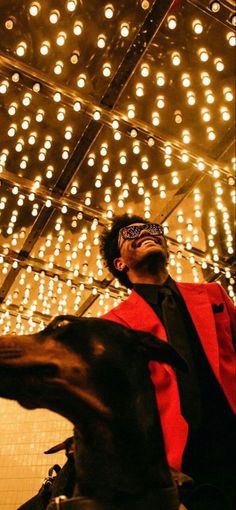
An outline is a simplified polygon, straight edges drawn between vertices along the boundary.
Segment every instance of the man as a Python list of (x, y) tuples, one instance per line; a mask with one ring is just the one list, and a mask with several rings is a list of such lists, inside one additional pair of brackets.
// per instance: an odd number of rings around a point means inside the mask
[[(211, 508), (224, 510), (234, 508), (235, 496), (235, 435), (236, 392), (235, 369), (235, 356), (233, 342), (236, 326), (233, 304), (222, 287), (216, 283), (193, 284), (176, 282), (169, 276), (167, 267), (168, 259), (167, 243), (161, 225), (151, 223), (138, 216), (125, 215), (115, 218), (111, 230), (104, 231), (101, 242), (101, 253), (111, 273), (124, 285), (132, 290), (129, 297), (103, 317), (120, 323), (134, 329), (145, 330), (170, 343), (186, 360), (188, 367), (187, 373), (179, 373), (168, 366), (152, 362), (150, 366), (151, 378), (155, 387), (157, 403), (161, 419), (168, 462), (171, 467), (185, 472), (194, 478), (196, 486), (205, 484), (197, 507), (198, 492), (192, 497), (195, 502), (191, 508), (202, 508), (203, 499), (208, 497), (208, 492), (216, 495), (216, 501)], [(211, 490), (212, 486), (216, 487), (215, 492)]]

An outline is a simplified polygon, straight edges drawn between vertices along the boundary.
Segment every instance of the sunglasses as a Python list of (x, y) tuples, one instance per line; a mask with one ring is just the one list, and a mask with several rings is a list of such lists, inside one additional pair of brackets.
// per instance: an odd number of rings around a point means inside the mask
[(146, 223), (148, 224), (134, 225), (129, 225), (124, 227), (120, 229), (118, 239), (118, 246), (120, 247), (124, 240), (132, 240), (138, 238), (141, 232), (144, 230), (151, 234), (151, 235), (156, 236), (164, 235), (164, 230), (162, 226), (158, 224), (154, 223)]

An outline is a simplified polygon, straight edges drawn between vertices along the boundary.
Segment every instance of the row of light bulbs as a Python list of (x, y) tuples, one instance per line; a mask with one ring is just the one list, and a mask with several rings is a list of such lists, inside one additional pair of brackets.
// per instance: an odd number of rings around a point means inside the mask
[[(233, 93), (231, 87), (224, 87), (223, 92), (225, 100), (229, 102), (233, 100)], [(229, 120), (231, 115), (229, 109), (225, 106), (220, 107), (220, 112), (222, 116), (222, 120), (227, 121)], [(201, 108), (201, 115), (204, 122), (209, 122), (211, 113), (208, 108)], [(119, 122), (116, 118), (112, 123), (112, 127), (114, 130), (114, 139), (120, 139), (121, 135), (117, 130), (119, 126)], [(187, 144), (191, 142), (191, 136), (189, 130), (182, 130), (182, 141)], [(206, 99), (209, 104), (213, 103), (215, 99), (213, 92), (208, 88), (205, 92)], [(214, 128), (209, 126), (206, 130), (206, 133), (209, 140), (215, 140), (216, 136)], [(22, 102), (26, 107), (31, 103), (32, 97), (32, 93), (25, 93)], [(63, 107), (59, 107), (57, 114), (57, 118), (61, 121), (65, 119), (66, 109)], [(130, 104), (128, 107), (127, 117), (131, 119), (135, 117), (135, 105)], [(42, 121), (45, 113), (42, 109), (38, 109), (36, 115), (36, 119), (39, 123)], [(9, 110), (11, 115), (15, 114), (18, 106), (16, 102), (10, 103)], [(67, 140), (71, 139), (72, 133), (71, 125), (65, 128), (65, 137)], [(190, 104), (194, 104), (196, 100), (194, 93), (191, 91), (188, 92), (188, 100)], [(62, 152), (62, 159), (68, 159), (69, 153), (69, 148), (65, 146)], [(160, 119), (158, 112), (154, 112), (152, 120), (154, 124), (158, 124)], [(55, 102), (61, 101), (61, 93), (56, 92), (53, 97)], [(18, 143), (16, 150), (21, 152), (24, 144), (21, 138)], [(74, 104), (74, 111), (80, 111), (81, 107), (80, 102), (76, 101)], [(95, 120), (99, 120), (101, 116), (100, 111), (95, 111), (93, 115)], [(163, 106), (163, 98), (158, 96), (157, 101), (158, 107)], [(181, 122), (181, 112), (176, 111), (176, 122)], [(45, 147), (44, 147), (39, 156), (43, 160), (46, 158)], [(27, 118), (22, 123), (24, 128), (28, 128), (29, 119)], [(155, 143), (153, 139), (150, 138), (150, 145), (148, 138), (148, 143), (151, 147), (151, 140)], [(14, 130), (9, 129), (10, 134), (14, 134)], [(1, 86), (6, 87), (10, 85), (5, 83)], [(136, 130), (131, 130), (135, 132), (136, 137)], [(183, 80), (188, 78), (183, 77)], [(119, 134), (119, 137), (115, 136)]]
[[(29, 8), (29, 12), (31, 16), (35, 17), (40, 13), (41, 7), (40, 2), (32, 2)], [(104, 8), (104, 15), (106, 19), (112, 19), (114, 15), (115, 10), (113, 4), (107, 4)], [(192, 27), (195, 33), (200, 35), (203, 31), (203, 27), (202, 23), (199, 19), (195, 19), (192, 23)], [(61, 14), (57, 9), (51, 11), (49, 15), (49, 19), (52, 24), (56, 24), (60, 18)], [(177, 19), (175, 15), (170, 15), (167, 19), (168, 28), (172, 30), (176, 28), (177, 24)], [(74, 12), (76, 9), (78, 4), (77, 0), (71, 0), (66, 3), (66, 7), (69, 12)], [(221, 6), (220, 2), (216, 1), (212, 1), (209, 5), (210, 10), (214, 13), (216, 13), (220, 11)], [(229, 22), (234, 26), (236, 26), (236, 18), (235, 14), (231, 14), (229, 18)], [(142, 2), (142, 7), (146, 9), (149, 7), (149, 2)]]

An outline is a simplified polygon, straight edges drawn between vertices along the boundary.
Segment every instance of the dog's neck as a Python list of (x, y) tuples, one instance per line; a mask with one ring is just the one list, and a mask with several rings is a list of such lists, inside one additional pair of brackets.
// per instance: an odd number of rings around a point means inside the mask
[(136, 501), (146, 496), (155, 489), (171, 487), (173, 483), (166, 463), (160, 423), (154, 399), (149, 393), (153, 391), (147, 373), (141, 391), (134, 392), (132, 387), (132, 398), (124, 396), (124, 405), (117, 416), (118, 410), (114, 409), (112, 419), (105, 419), (91, 412), (85, 423), (79, 422), (75, 427), (75, 460), (78, 484), (82, 495), (97, 498), (101, 500), (125, 500), (130, 499), (130, 509), (132, 500)]

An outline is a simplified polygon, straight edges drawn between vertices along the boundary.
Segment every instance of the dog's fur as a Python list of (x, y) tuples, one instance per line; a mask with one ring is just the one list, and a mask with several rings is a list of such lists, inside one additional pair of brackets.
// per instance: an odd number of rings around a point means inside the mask
[[(153, 360), (183, 367), (184, 362), (168, 343), (158, 340), (150, 334), (130, 330), (113, 322), (100, 319), (76, 318), (72, 316), (60, 316), (52, 321), (44, 330), (36, 334), (21, 336), (0, 337), (0, 396), (16, 400), (25, 407), (30, 409), (42, 407), (52, 410), (64, 416), (75, 424), (75, 458), (77, 485), (77, 495), (99, 502), (104, 509), (129, 510), (148, 510), (152, 508), (174, 510), (178, 508), (178, 502), (169, 469), (167, 465), (161, 428), (153, 389), (148, 370), (148, 361)], [(169, 490), (173, 492), (170, 498), (163, 496)]]

